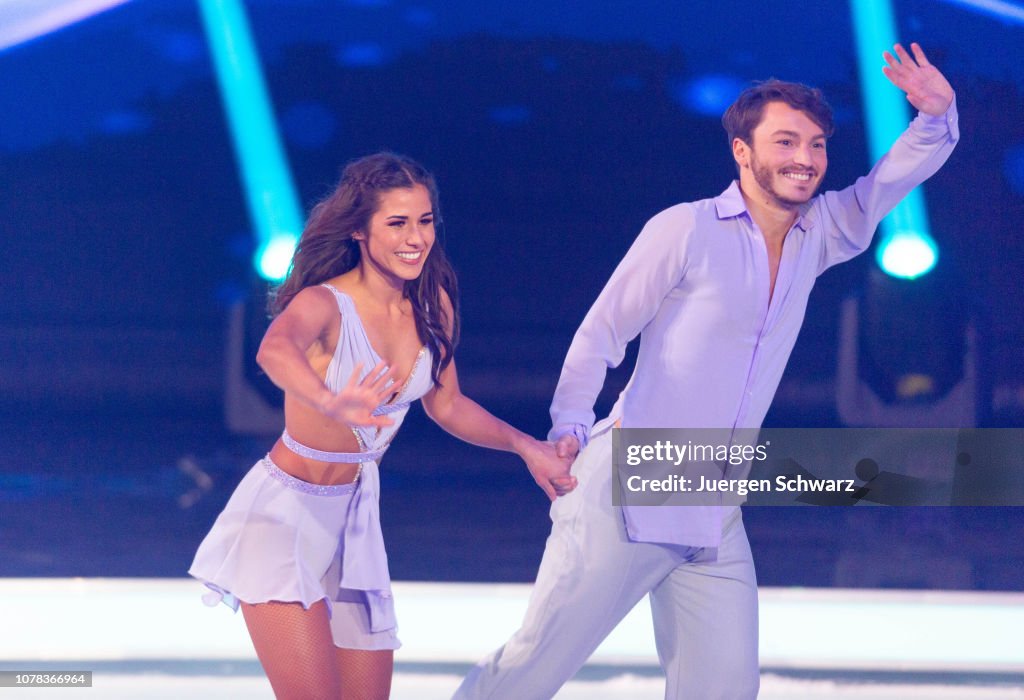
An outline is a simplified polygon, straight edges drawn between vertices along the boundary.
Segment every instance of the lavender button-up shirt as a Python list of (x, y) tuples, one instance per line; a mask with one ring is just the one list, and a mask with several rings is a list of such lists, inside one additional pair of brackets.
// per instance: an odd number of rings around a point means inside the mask
[[(942, 116), (919, 114), (871, 172), (843, 190), (822, 193), (804, 205), (784, 241), (775, 287), (769, 303), (769, 263), (763, 234), (750, 216), (736, 181), (716, 198), (676, 205), (657, 214), (646, 224), (586, 316), (569, 349), (551, 407), (553, 440), (571, 431), (585, 444), (595, 420), (593, 406), (609, 368), (621, 363), (628, 342), (641, 334), (639, 353), (631, 379), (601, 429), (618, 419), (623, 427), (701, 428), (759, 428), (771, 403), (803, 321), (807, 300), (818, 274), (866, 250), (880, 220), (913, 188), (935, 173), (951, 153), (959, 137), (955, 100)], [(623, 515), (630, 540), (713, 547), (719, 544), (722, 519), (734, 506), (623, 506)]]

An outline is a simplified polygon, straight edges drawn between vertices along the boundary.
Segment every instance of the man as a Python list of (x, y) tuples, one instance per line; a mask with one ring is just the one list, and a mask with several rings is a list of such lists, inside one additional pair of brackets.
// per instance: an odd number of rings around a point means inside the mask
[[(757, 592), (753, 564), (739, 509), (735, 506), (617, 507), (612, 505), (611, 427), (758, 428), (768, 410), (799, 330), (814, 279), (826, 269), (867, 249), (879, 220), (911, 190), (941, 167), (959, 138), (953, 89), (916, 43), (911, 45), (913, 57), (897, 44), (894, 57), (886, 51), (884, 71), (920, 114), (869, 174), (842, 191), (814, 195), (827, 167), (826, 143), (833, 130), (831, 112), (818, 90), (774, 80), (746, 89), (723, 117), (740, 177), (720, 197), (669, 207), (648, 222), (585, 318), (568, 352), (551, 410), (559, 453), (570, 456), (583, 447), (572, 469), (580, 486), (552, 506), (552, 528), (523, 626), (505, 646), (474, 668), (454, 697), (529, 700), (549, 699), (578, 669), (610, 631), (645, 593), (650, 595), (659, 660), (667, 676), (666, 698), (754, 698), (759, 690)], [(593, 405), (608, 368), (622, 361), (626, 344), (639, 333), (642, 337), (634, 374), (607, 419), (594, 425)]]

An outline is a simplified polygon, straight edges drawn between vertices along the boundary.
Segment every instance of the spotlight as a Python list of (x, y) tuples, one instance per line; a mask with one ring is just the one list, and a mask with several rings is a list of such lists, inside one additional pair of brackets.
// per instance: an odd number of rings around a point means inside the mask
[(977, 424), (977, 395), (975, 334), (969, 322), (966, 294), (950, 272), (941, 268), (926, 277), (911, 279), (894, 277), (872, 267), (861, 297), (846, 300), (842, 311), (839, 360), (837, 371), (837, 408), (842, 421), (850, 426), (901, 427), (969, 427)]
[(294, 234), (278, 234), (257, 249), (254, 259), (254, 264), (258, 272), (264, 279), (276, 282), (283, 281), (287, 275), (298, 239)]
[(913, 280), (926, 274), (934, 268), (938, 259), (938, 247), (931, 238), (917, 231), (902, 230), (881, 241), (876, 250), (876, 261), (884, 272), (893, 277), (908, 280)]

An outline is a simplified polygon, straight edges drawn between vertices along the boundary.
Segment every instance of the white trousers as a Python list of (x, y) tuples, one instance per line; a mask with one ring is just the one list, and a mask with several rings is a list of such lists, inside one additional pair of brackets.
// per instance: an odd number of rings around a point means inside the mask
[(611, 430), (595, 437), (577, 459), (573, 469), (580, 483), (574, 492), (557, 500), (550, 510), (553, 524), (522, 626), (506, 644), (477, 665), (465, 679), (452, 700), (548, 700), (575, 674), (601, 642), (645, 594), (650, 594), (656, 645), (660, 663), (666, 675), (665, 699), (744, 700), (757, 697), (759, 684), (757, 590), (752, 558), (739, 509), (724, 521), (722, 542), (718, 548), (692, 548), (628, 541), (620, 509), (611, 505)]

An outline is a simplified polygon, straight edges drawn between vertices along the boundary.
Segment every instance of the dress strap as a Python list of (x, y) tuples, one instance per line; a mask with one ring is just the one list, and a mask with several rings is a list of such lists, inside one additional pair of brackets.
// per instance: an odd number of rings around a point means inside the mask
[(351, 299), (345, 294), (333, 286), (327, 283), (321, 283), (320, 286), (326, 288), (331, 291), (335, 298), (340, 311), (343, 315), (352, 310), (350, 307), (351, 303)]
[(300, 456), (321, 461), (335, 463), (360, 463), (372, 461), (379, 461), (387, 449), (376, 450), (363, 452), (330, 452), (314, 449), (296, 441), (285, 428), (282, 434), (282, 441), (287, 448)]

